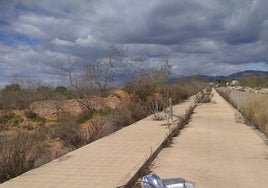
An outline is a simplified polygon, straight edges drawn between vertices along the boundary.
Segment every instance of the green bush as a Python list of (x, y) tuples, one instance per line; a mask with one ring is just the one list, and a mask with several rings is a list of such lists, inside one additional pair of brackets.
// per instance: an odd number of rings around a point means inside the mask
[(109, 113), (110, 109), (106, 108), (108, 109), (102, 109), (98, 110), (94, 109), (86, 111), (78, 116), (77, 118), (77, 122), (81, 124), (86, 122), (91, 119), (93, 119), (97, 117), (105, 115), (107, 113)]
[(35, 113), (29, 110), (26, 110), (24, 113), (27, 118), (33, 121), (41, 123), (45, 123), (47, 120), (44, 118), (39, 116)]
[(10, 126), (16, 126), (24, 121), (20, 116), (16, 116), (14, 112), (8, 112), (4, 114), (5, 115), (0, 116), (0, 127), (1, 127), (0, 129), (3, 130), (7, 129), (9, 125)]
[(0, 123), (6, 124), (7, 123), (8, 123), (14, 119), (16, 115), (14, 114), (16, 113), (11, 112), (7, 112), (9, 113), (6, 113), (0, 117)]

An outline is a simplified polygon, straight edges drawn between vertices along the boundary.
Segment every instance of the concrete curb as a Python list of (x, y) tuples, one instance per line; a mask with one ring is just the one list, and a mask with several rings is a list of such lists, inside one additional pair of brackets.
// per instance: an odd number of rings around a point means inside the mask
[[(141, 169), (147, 164), (154, 159), (161, 150), (166, 139), (170, 134), (166, 127), (161, 125), (165, 122), (152, 120), (153, 115), (146, 118), (120, 130), (110, 135), (98, 140), (79, 149), (69, 153), (58, 159), (52, 161), (38, 168), (34, 169), (4, 183), (0, 184), (0, 188), (10, 187), (21, 188), (48, 188), (57, 186), (59, 188), (68, 188), (75, 187), (79, 188), (90, 187), (100, 187), (105, 188), (116, 187), (124, 185), (127, 187), (134, 184), (139, 177)], [(176, 115), (183, 116), (185, 112), (194, 102), (193, 98), (177, 105), (173, 106), (173, 110)], [(176, 124), (172, 124), (173, 129)], [(149, 157), (145, 160), (145, 156)]]

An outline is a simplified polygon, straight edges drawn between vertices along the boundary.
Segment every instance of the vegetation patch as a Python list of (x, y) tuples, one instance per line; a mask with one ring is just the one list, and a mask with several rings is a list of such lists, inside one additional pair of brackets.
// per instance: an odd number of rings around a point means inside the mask
[[(0, 92), (0, 110), (11, 110), (15, 109), (24, 110), (26, 118), (20, 118), (13, 114), (9, 114), (4, 116), (0, 116), (0, 129), (4, 130), (2, 135), (4, 139), (0, 139), (0, 145), (6, 147), (1, 149), (0, 158), (1, 163), (0, 170), (0, 181), (2, 182), (12, 177), (14, 177), (30, 169), (49, 161), (63, 153), (52, 155), (53, 152), (57, 152), (51, 143), (60, 142), (59, 147), (66, 152), (71, 151), (129, 125), (154, 113), (162, 110), (168, 106), (167, 101), (171, 98), (172, 104), (177, 104), (205, 88), (208, 84), (196, 77), (186, 81), (179, 79), (171, 84), (168, 82), (170, 74), (171, 68), (167, 60), (155, 68), (148, 67), (148, 63), (143, 58), (136, 58), (128, 62), (124, 62), (124, 66), (131, 66), (129, 69), (128, 78), (122, 83), (121, 88), (127, 97), (115, 92), (114, 96), (107, 97), (115, 88), (113, 87), (116, 82), (114, 72), (116, 65), (121, 63), (121, 51), (112, 48), (109, 57), (100, 62), (85, 64), (82, 71), (73, 70), (72, 67), (62, 70), (69, 75), (70, 87), (66, 88), (62, 86), (52, 87), (44, 85), (28, 86), (24, 84), (13, 83), (4, 87)], [(71, 99), (83, 107), (84, 113), (79, 116), (73, 117), (68, 113), (64, 114), (64, 118), (59, 118), (54, 121), (48, 121), (47, 119), (40, 117), (38, 112), (31, 111), (30, 105), (37, 101), (44, 103), (50, 101), (54, 101), (57, 109), (61, 114), (63, 106), (61, 102), (67, 99)], [(8, 123), (18, 126), (22, 132), (18, 137), (15, 134), (9, 138), (4, 131), (9, 128)], [(103, 99), (107, 99), (110, 105), (108, 110), (103, 105)], [(48, 104), (44, 114), (54, 112)], [(17, 140), (21, 141), (18, 149), (15, 147)], [(80, 72), (84, 75), (78, 75), (74, 78), (75, 73)], [(70, 110), (77, 112), (76, 107)], [(172, 136), (176, 135), (172, 129)], [(18, 168), (14, 170), (14, 165)], [(180, 121), (186, 121), (185, 118)], [(19, 158), (19, 162), (15, 161)]]
[(6, 130), (10, 128), (8, 127), (13, 127), (17, 126), (23, 122), (24, 120), (24, 119), (20, 117), (21, 116), (15, 114), (14, 112), (10, 111), (11, 112), (7, 112), (0, 116), (0, 130)]
[(198, 103), (210, 103), (211, 101), (211, 99), (213, 96), (212, 92), (211, 94), (212, 89), (211, 87), (207, 87), (209, 88), (204, 88), (206, 89), (202, 90), (195, 95), (195, 102)]
[(196, 106), (196, 104), (195, 104), (193, 105), (192, 105), (186, 110), (184, 115), (182, 116), (178, 116), (178, 120), (177, 124), (174, 128), (168, 127), (169, 128), (169, 132), (168, 132), (167, 136), (162, 145), (162, 147), (171, 147), (173, 143), (174, 139), (174, 137), (177, 137), (180, 133), (181, 130), (189, 123), (191, 116), (192, 115), (194, 110)]
[(32, 139), (29, 135), (22, 132), (19, 132), (15, 137), (10, 140), (3, 140), (2, 138), (1, 142), (2, 148), (0, 152), (0, 182), (2, 182), (9, 179), (14, 177), (34, 167), (34, 160), (33, 160), (39, 153), (33, 149), (34, 143)]
[(240, 80), (240, 84), (243, 86), (245, 86), (257, 89), (266, 88), (268, 87), (268, 76), (265, 76), (261, 77), (246, 77)]
[(257, 128), (268, 136), (268, 97), (266, 96), (254, 96), (249, 99), (247, 104), (241, 109), (242, 114), (243, 113), (245, 118), (250, 124), (254, 124)]
[[(262, 132), (268, 136), (268, 102), (267, 98), (268, 99), (267, 95), (251, 94), (253, 95), (246, 95), (246, 92), (238, 91), (240, 95), (241, 96), (236, 99), (233, 97), (231, 97), (231, 90), (226, 88), (220, 88), (222, 89), (217, 89), (217, 92), (227, 101), (234, 107), (239, 111), (240, 111), (243, 116), (246, 120), (246, 124), (253, 125), (257, 128)], [(243, 104), (239, 104), (239, 102), (235, 100), (241, 100), (242, 95), (244, 95), (247, 97), (243, 97), (247, 100), (243, 100)]]
[(32, 121), (41, 123), (45, 123), (47, 120), (44, 118), (39, 116), (35, 113), (31, 111), (27, 110), (26, 110), (24, 114), (25, 114), (26, 117)]

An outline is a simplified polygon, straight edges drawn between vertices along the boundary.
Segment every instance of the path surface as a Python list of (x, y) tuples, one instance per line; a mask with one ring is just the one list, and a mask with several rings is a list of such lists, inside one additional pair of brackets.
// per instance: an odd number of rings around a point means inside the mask
[[(152, 119), (152, 115), (138, 122), (120, 130), (110, 135), (83, 147), (49, 163), (26, 173), (20, 176), (2, 184), (0, 184), (0, 188), (75, 188), (113, 188), (121, 185), (125, 185), (136, 173), (144, 163), (147, 157), (149, 157), (151, 153), (157, 150), (167, 135), (168, 131), (167, 127), (161, 124), (168, 122), (164, 121), (156, 121)], [(174, 107), (174, 113), (177, 115), (183, 115), (193, 102), (193, 98)]]
[(188, 126), (182, 132), (179, 136), (175, 138), (174, 145), (161, 151), (156, 160), (157, 167), (153, 171), (163, 178), (178, 177), (182, 177), (196, 183), (197, 188), (268, 188), (268, 147), (260, 137), (249, 127), (243, 124), (236, 122), (234, 117), (235, 111), (214, 91), (214, 95), (212, 103), (199, 106), (195, 109), (192, 120)]

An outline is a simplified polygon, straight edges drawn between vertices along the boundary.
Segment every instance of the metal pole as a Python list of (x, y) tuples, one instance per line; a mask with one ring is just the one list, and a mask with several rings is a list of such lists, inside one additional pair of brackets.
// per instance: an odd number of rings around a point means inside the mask
[(172, 102), (172, 98), (169, 98), (169, 119), (173, 120), (173, 115)]

